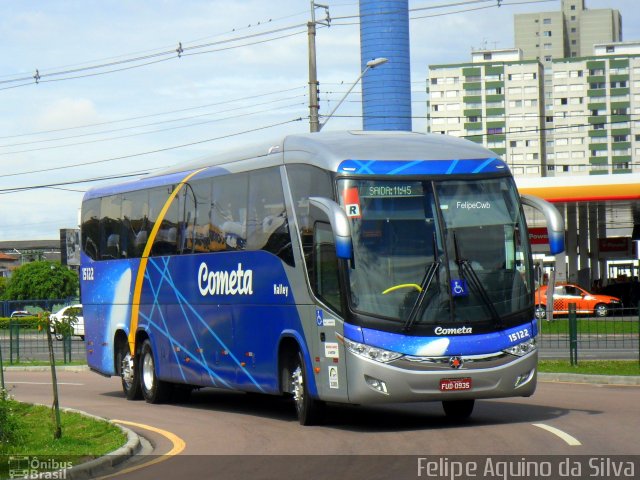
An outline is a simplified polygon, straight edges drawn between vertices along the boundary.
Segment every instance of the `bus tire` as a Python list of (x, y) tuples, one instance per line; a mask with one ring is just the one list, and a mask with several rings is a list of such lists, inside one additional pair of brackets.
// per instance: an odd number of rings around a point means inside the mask
[(158, 379), (155, 366), (155, 362), (151, 343), (147, 338), (142, 345), (139, 361), (139, 370), (140, 386), (144, 399), (149, 403), (154, 404), (166, 402), (171, 396), (173, 386), (169, 383)]
[(124, 341), (120, 341), (116, 350), (116, 364), (117, 372), (121, 379), (122, 388), (127, 400), (138, 400), (142, 399), (142, 395), (139, 377), (139, 369), (135, 367), (135, 363), (130, 354), (128, 342)]
[(302, 352), (298, 351), (297, 357), (294, 361), (291, 377), (291, 392), (292, 392), (298, 420), (301, 425), (313, 425), (319, 423), (322, 419), (324, 415), (324, 402), (312, 398), (308, 389), (308, 381), (304, 359)]
[(445, 414), (448, 418), (455, 420), (462, 420), (466, 419), (471, 416), (474, 406), (475, 402), (474, 398), (469, 400), (442, 401), (442, 403)]

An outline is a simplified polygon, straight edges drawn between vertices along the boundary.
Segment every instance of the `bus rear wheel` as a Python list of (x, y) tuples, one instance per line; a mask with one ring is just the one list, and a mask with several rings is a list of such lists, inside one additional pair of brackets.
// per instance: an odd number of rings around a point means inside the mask
[(313, 425), (320, 422), (324, 414), (324, 402), (312, 398), (308, 389), (308, 381), (303, 354), (299, 351), (293, 367), (291, 378), (291, 392), (292, 392), (298, 420), (301, 425)]
[(128, 400), (138, 400), (142, 398), (142, 394), (140, 384), (138, 370), (135, 366), (135, 362), (130, 353), (128, 343), (124, 341), (120, 343), (116, 353), (116, 364), (121, 380), (122, 388), (125, 395)]
[(475, 402), (472, 398), (471, 400), (466, 400), (444, 401), (442, 403), (445, 414), (448, 418), (455, 420), (463, 420), (468, 418), (472, 414)]
[(172, 384), (158, 379), (156, 372), (153, 352), (150, 341), (148, 339), (143, 342), (139, 361), (140, 385), (143, 396), (148, 403), (156, 404), (165, 402), (170, 398), (172, 391)]

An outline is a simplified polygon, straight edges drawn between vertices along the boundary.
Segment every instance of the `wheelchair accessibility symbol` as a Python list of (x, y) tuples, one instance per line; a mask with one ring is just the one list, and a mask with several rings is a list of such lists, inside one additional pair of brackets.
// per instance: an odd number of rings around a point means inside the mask
[(323, 326), (324, 322), (323, 315), (323, 310), (320, 309), (316, 309), (316, 322), (317, 326)]
[(459, 297), (468, 296), (468, 290), (467, 283), (465, 279), (455, 279), (451, 281), (451, 292), (454, 297)]

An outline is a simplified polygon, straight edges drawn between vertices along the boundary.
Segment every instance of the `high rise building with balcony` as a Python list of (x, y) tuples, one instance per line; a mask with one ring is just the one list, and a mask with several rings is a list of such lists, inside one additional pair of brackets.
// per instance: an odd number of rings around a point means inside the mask
[(621, 16), (618, 10), (610, 9), (586, 9), (584, 0), (562, 0), (560, 11), (519, 14), (514, 15), (515, 48), (521, 48), (525, 59), (539, 59), (545, 66), (549, 66), (553, 59), (589, 56), (595, 44), (614, 42), (622, 42), (622, 23)]
[(594, 46), (591, 56), (555, 59), (548, 70), (537, 60), (525, 60), (520, 49), (477, 51), (472, 53), (472, 60), (468, 63), (430, 66), (428, 84), (429, 131), (465, 137), (488, 147), (505, 159), (516, 176), (553, 176), (640, 172), (636, 159), (640, 158), (640, 42), (613, 42)]

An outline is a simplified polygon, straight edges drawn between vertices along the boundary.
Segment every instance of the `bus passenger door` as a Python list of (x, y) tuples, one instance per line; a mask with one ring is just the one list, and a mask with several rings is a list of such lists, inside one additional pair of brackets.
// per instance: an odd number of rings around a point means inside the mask
[(308, 343), (313, 362), (314, 376), (318, 392), (322, 400), (344, 401), (348, 398), (347, 383), (347, 369), (344, 346), (338, 340), (336, 333), (343, 335), (343, 323), (338, 313), (343, 311), (344, 302), (339, 272), (339, 261), (337, 257), (334, 235), (330, 223), (316, 221), (313, 228), (313, 243), (309, 273), (312, 288), (317, 297), (323, 304), (314, 306), (309, 314), (312, 318), (312, 325), (306, 328), (314, 331)]

